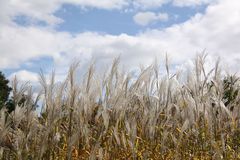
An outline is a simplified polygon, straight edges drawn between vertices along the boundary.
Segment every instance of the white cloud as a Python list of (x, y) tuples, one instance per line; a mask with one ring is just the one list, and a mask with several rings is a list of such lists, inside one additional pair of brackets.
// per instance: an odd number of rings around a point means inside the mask
[(85, 7), (91, 7), (105, 9), (120, 9), (125, 6), (127, 6), (129, 4), (128, 0), (58, 0), (61, 1), (63, 3), (73, 4)]
[(214, 2), (216, 2), (216, 0), (173, 0), (173, 4), (177, 6), (183, 7), (184, 6), (194, 6), (208, 4)]
[(213, 3), (219, 0), (132, 0), (130, 4), (133, 4), (134, 7), (138, 9), (145, 9), (143, 10), (157, 8), (162, 7), (162, 5), (170, 3), (174, 5), (174, 6), (181, 7), (188, 7), (204, 5)]
[(79, 6), (83, 8), (97, 8), (110, 10), (115, 9), (120, 9), (131, 10), (132, 7), (136, 9), (147, 9), (158, 8), (165, 4), (173, 2), (177, 6), (188, 6), (206, 4), (212, 1), (217, 1), (215, 0), (49, 0), (10, 0), (0, 0), (0, 24), (7, 24), (5, 23), (11, 24), (14, 17), (18, 15), (22, 15), (26, 16), (30, 19), (46, 22), (48, 24), (52, 26), (56, 25), (62, 22), (63, 20), (55, 16), (54, 13), (61, 8), (63, 4), (69, 4)]
[(132, 36), (126, 34), (116, 35), (102, 34), (89, 32), (78, 34), (73, 36), (69, 33), (59, 32), (50, 29), (35, 27), (22, 27), (10, 25), (2, 25), (0, 32), (0, 68), (9, 68), (16, 67), (23, 63), (39, 57), (46, 56), (53, 57), (58, 69), (64, 71), (66, 66), (74, 59), (79, 58), (83, 64), (94, 58), (102, 65), (106, 62), (106, 66), (110, 62), (112, 58), (121, 54), (122, 64), (135, 66), (140, 63), (144, 64), (148, 64), (152, 62), (153, 58), (158, 57), (162, 59), (166, 52), (170, 55), (173, 64), (178, 64), (183, 63), (191, 58), (193, 58), (196, 52), (205, 49), (214, 57), (221, 56), (223, 61), (233, 70), (237, 70), (240, 66), (239, 64), (240, 58), (240, 27), (240, 4), (238, 0), (219, 0), (217, 4), (212, 4), (207, 8), (205, 13), (196, 15), (184, 23), (174, 25), (163, 30), (149, 30), (138, 35)]
[(2, 58), (0, 60), (0, 68), (15, 68), (19, 66), (19, 64), (32, 59), (44, 56), (56, 56), (62, 51), (70, 46), (71, 36), (69, 33), (59, 32), (43, 28), (29, 27), (10, 26), (4, 25), (6, 26), (1, 26), (0, 35), (0, 54)]
[(167, 21), (168, 19), (168, 14), (164, 13), (159, 13), (157, 14), (153, 12), (140, 12), (136, 14), (133, 18), (136, 24), (144, 26), (150, 25), (148, 24), (159, 21)]
[(164, 4), (165, 4), (171, 1), (172, 0), (132, 0), (133, 5), (137, 8), (143, 9), (156, 8), (160, 7)]
[(13, 80), (15, 77), (16, 76), (18, 81), (22, 82), (26, 82), (37, 83), (38, 81), (38, 74), (36, 73), (25, 70), (21, 70), (19, 71), (18, 71), (14, 73), (11, 74), (8, 78), (8, 79)]
[(53, 15), (54, 12), (58, 9), (59, 9), (60, 5), (56, 0), (49, 1), (43, 0), (33, 0), (29, 1), (19, 0), (10, 0), (6, 1), (2, 0), (0, 2), (0, 24), (3, 23), (12, 23), (12, 19), (16, 16), (19, 15), (23, 15), (28, 16), (35, 19), (47, 22), (47, 23), (52, 25), (57, 23), (61, 22), (61, 19), (58, 18)]
[(7, 23), (12, 23), (12, 19), (16, 16), (18, 15), (22, 15), (36, 19), (40, 21), (43, 21), (50, 25), (55, 25), (62, 22), (62, 19), (58, 18), (53, 14), (59, 9), (60, 9), (63, 4), (70, 4), (79, 6), (84, 8), (85, 7), (105, 9), (120, 9), (124, 6), (128, 5), (127, 0), (49, 0), (16, 0), (1, 0), (0, 3), (0, 24), (2, 23), (6, 24)]

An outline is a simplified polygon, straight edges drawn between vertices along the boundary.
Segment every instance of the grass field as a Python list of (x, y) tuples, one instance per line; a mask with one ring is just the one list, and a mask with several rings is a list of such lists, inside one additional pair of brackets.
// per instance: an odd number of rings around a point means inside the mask
[[(79, 64), (74, 63), (70, 68), (65, 80), (57, 84), (53, 75), (48, 81), (42, 73), (38, 78), (42, 88), (38, 96), (33, 96), (32, 86), (28, 84), (19, 84), (16, 79), (12, 82), (14, 104), (19, 104), (22, 94), (26, 95), (26, 100), (9, 115), (4, 109), (0, 111), (0, 159), (17, 159), (21, 160), (34, 159), (58, 160), (63, 159), (177, 159), (240, 159), (240, 95), (239, 91), (240, 81), (236, 76), (222, 75), (218, 61), (214, 68), (208, 73), (204, 68), (204, 56), (198, 56), (195, 61), (195, 68), (186, 75), (179, 72), (175, 74), (169, 73), (169, 67), (166, 63), (166, 73), (161, 73), (157, 64), (153, 64), (146, 68), (141, 68), (141, 72), (136, 77), (119, 69), (119, 58), (114, 61), (111, 69), (103, 74), (95, 73), (94, 64), (90, 67), (85, 77), (79, 82), (76, 73)], [(36, 101), (41, 101), (42, 107), (40, 115), (33, 109), (33, 104), (40, 104)]]

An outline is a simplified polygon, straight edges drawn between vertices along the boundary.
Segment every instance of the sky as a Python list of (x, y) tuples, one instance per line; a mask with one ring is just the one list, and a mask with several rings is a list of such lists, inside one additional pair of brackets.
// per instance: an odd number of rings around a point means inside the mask
[(0, 69), (7, 77), (11, 78), (17, 75), (19, 80), (24, 81), (29, 81), (35, 83), (38, 81), (38, 74), (41, 70), (46, 74), (50, 74), (54, 68), (58, 80), (65, 76), (69, 66), (72, 62), (78, 60), (84, 73), (89, 63), (95, 60), (99, 69), (107, 68), (114, 58), (120, 56), (121, 64), (129, 69), (141, 65), (150, 65), (155, 59), (164, 60), (167, 53), (170, 58), (171, 65), (177, 68), (192, 66), (194, 56), (204, 51), (208, 54), (208, 65), (212, 65), (219, 56), (223, 65), (231, 71), (237, 72), (240, 65), (240, 0), (50, 0), (0, 0)]

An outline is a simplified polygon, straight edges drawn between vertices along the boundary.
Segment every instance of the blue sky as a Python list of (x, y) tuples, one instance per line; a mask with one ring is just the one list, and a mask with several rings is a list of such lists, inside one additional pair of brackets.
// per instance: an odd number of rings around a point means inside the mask
[[(147, 65), (152, 62), (154, 58), (164, 59), (163, 56), (167, 53), (170, 55), (173, 66), (180, 68), (188, 65), (197, 52), (202, 52), (205, 48), (209, 55), (210, 59), (220, 56), (230, 70), (237, 71), (236, 66), (239, 62), (240, 56), (240, 48), (237, 44), (240, 40), (240, 31), (239, 27), (240, 21), (240, 2), (236, 0), (229, 1), (225, 0), (129, 0), (94, 0), (90, 1), (78, 0), (57, 0), (49, 1), (45, 0), (27, 1), (0, 0), (0, 57), (0, 69), (10, 78), (17, 75), (23, 80), (37, 81), (37, 74), (42, 68), (47, 75), (55, 67), (57, 76), (62, 77), (66, 74), (67, 68), (72, 61), (78, 59), (84, 67), (94, 59), (99, 63), (99, 67), (108, 65), (114, 57), (121, 56), (122, 65), (133, 68), (141, 64)], [(233, 62), (237, 64), (229, 64)]]
[[(197, 13), (203, 13), (207, 5), (203, 5), (191, 7), (180, 7), (171, 5), (167, 3), (160, 7), (147, 10), (140, 10), (142, 12), (149, 12), (158, 13), (160, 12), (168, 14), (169, 18), (167, 21), (156, 21), (145, 26), (142, 26), (135, 23), (133, 18), (135, 14), (139, 13), (139, 10), (130, 10), (131, 11), (123, 10), (107, 10), (95, 8), (91, 8), (83, 9), (81, 7), (70, 4), (63, 4), (60, 9), (59, 8), (53, 15), (63, 20), (63, 22), (56, 26), (55, 29), (60, 32), (62, 31), (69, 32), (73, 34), (89, 31), (104, 33), (115, 35), (120, 35), (118, 34), (125, 33), (131, 35), (135, 35), (139, 33), (139, 32), (143, 32), (147, 29), (162, 29), (170, 26), (176, 24), (186, 21)], [(48, 26), (44, 21), (33, 20), (29, 17), (24, 15), (19, 15), (14, 17), (14, 22), (21, 26), (29, 26), (33, 25), (42, 26)]]
[[(151, 12), (156, 12), (156, 13), (160, 12), (169, 13), (169, 20), (164, 22), (158, 21), (147, 26), (140, 26), (134, 22), (133, 17), (138, 11), (127, 11), (95, 9), (91, 9), (83, 10), (76, 6), (67, 4), (69, 5), (63, 5), (62, 8), (54, 14), (65, 21), (57, 27), (57, 31), (65, 31), (73, 33), (85, 32), (86, 31), (91, 31), (110, 34), (116, 35), (124, 33), (131, 35), (135, 35), (140, 32), (142, 32), (147, 29), (159, 29), (167, 27), (176, 23), (180, 23), (185, 21), (195, 14), (199, 12), (204, 12), (205, 6), (197, 6), (193, 8), (185, 7), (175, 7), (168, 4), (164, 5), (160, 8), (152, 9)], [(179, 16), (178, 18), (175, 16)]]

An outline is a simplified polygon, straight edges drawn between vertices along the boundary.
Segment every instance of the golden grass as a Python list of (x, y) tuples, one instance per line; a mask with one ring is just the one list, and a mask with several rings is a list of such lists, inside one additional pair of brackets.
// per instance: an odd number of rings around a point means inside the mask
[[(18, 86), (17, 80), (13, 82), (13, 98), (16, 105), (24, 93), (29, 99), (20, 106), (16, 106), (16, 110), (9, 115), (5, 110), (0, 110), (0, 159), (52, 159), (56, 160), (69, 159), (172, 159), (191, 159), (195, 160), (202, 159), (240, 159), (240, 98), (238, 94), (233, 97), (230, 103), (226, 105), (224, 95), (227, 88), (224, 85), (220, 70), (217, 63), (214, 69), (207, 73), (204, 68), (204, 56), (197, 56), (195, 69), (187, 75), (182, 75), (185, 81), (180, 81), (181, 74), (169, 74), (169, 67), (166, 63), (167, 75), (160, 74), (157, 63), (141, 70), (137, 78), (118, 69), (119, 59), (114, 61), (111, 69), (99, 78), (92, 65), (83, 81), (78, 82), (76, 72), (79, 64), (75, 63), (70, 67), (68, 77), (60, 84), (55, 82), (54, 73), (48, 82), (43, 74), (38, 77), (42, 87), (38, 98), (43, 104), (40, 117), (32, 108), (33, 100), (31, 85)], [(238, 78), (231, 86), (235, 91), (240, 88)]]

